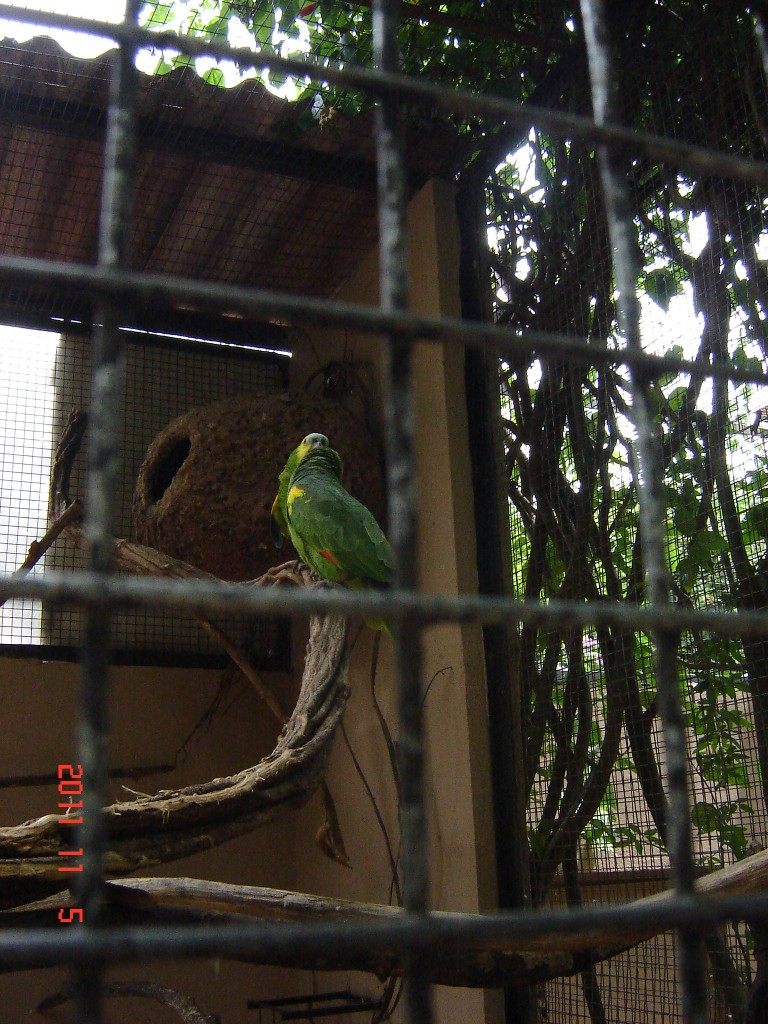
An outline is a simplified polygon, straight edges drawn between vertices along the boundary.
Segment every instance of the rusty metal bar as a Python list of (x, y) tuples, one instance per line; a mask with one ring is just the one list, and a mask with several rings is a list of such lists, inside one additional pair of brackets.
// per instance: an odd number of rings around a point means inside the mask
[[(83, 823), (78, 834), (82, 851), (82, 873), (74, 875), (73, 895), (83, 915), (82, 928), (89, 934), (102, 924), (103, 854), (107, 842), (105, 822), (101, 810), (105, 803), (108, 681), (110, 661), (112, 605), (107, 601), (88, 606), (82, 648), (82, 692), (79, 715), (78, 755), (83, 777)], [(106, 300), (99, 306), (94, 333), (94, 363), (92, 380), (89, 457), (84, 530), (88, 547), (88, 565), (97, 578), (112, 571), (114, 506), (118, 477), (117, 441), (120, 426), (124, 372), (124, 338), (119, 329), (123, 317), (119, 300)], [(122, 45), (113, 55), (99, 231), (98, 267), (118, 273), (126, 264), (133, 165), (136, 76), (134, 49)], [(95, 963), (79, 965), (74, 976), (77, 1019), (85, 1024), (98, 1024), (102, 1018), (102, 966)], [(136, 22), (141, 6), (141, 0), (128, 0), (125, 19)]]
[(351, 954), (363, 944), (374, 951), (384, 951), (395, 946), (430, 953), (476, 942), (500, 946), (506, 941), (520, 942), (596, 929), (609, 941), (622, 936), (628, 927), (670, 931), (678, 927), (708, 929), (730, 920), (736, 921), (768, 916), (768, 892), (700, 898), (670, 894), (670, 899), (633, 904), (587, 905), (577, 909), (538, 908), (536, 912), (514, 911), (472, 915), (442, 913), (438, 916), (404, 913), (395, 919), (378, 922), (275, 922), (250, 920), (243, 923), (106, 927), (96, 932), (88, 929), (12, 928), (0, 931), (0, 967), (35, 968), (55, 963), (132, 962), (161, 958), (226, 956), (256, 958), (261, 953), (274, 959), (285, 953)]
[[(421, 679), (421, 623), (404, 617), (393, 624), (399, 703), (398, 759), (400, 784), (399, 801), (403, 903), (407, 912), (424, 915), (428, 907), (428, 858), (424, 784)], [(395, 559), (395, 585), (409, 592), (416, 589), (418, 554), (416, 512), (415, 428), (412, 370), (412, 338), (396, 330), (387, 333), (384, 354), (384, 404), (386, 439), (389, 528)], [(376, 113), (376, 134), (380, 279), (380, 308), (384, 313), (405, 312), (407, 306), (408, 246), (406, 223), (407, 185), (400, 97), (380, 95)], [(399, 68), (399, 0), (373, 0), (373, 50), (376, 70), (392, 74)], [(404, 991), (410, 1024), (429, 1024), (432, 1018), (428, 961), (414, 951), (410, 958)]]
[[(546, 603), (504, 597), (468, 595), (454, 596), (425, 595), (395, 590), (382, 594), (357, 592), (342, 588), (290, 591), (284, 588), (248, 588), (241, 585), (215, 581), (186, 582), (122, 576), (108, 581), (87, 572), (52, 572), (33, 577), (0, 576), (0, 601), (15, 598), (38, 599), (59, 604), (89, 605), (106, 601), (117, 607), (144, 607), (153, 605), (193, 612), (262, 615), (350, 614), (397, 619), (413, 616), (426, 624), (442, 621), (499, 623), (514, 622), (531, 626), (573, 628), (601, 625), (651, 631), (669, 626), (670, 610), (610, 601), (590, 603), (553, 599)], [(727, 637), (768, 637), (768, 619), (763, 613), (752, 611), (724, 612), (675, 606), (673, 614), (678, 631), (706, 630)]]
[[(657, 685), (665, 744), (665, 770), (667, 781), (666, 845), (669, 851), (673, 886), (680, 895), (693, 895), (696, 872), (692, 848), (688, 788), (687, 737), (677, 673), (677, 656), (680, 634), (671, 600), (671, 580), (665, 557), (666, 504), (664, 498), (660, 440), (653, 418), (651, 388), (653, 380), (636, 367), (631, 372), (632, 412), (636, 433), (634, 474), (637, 486), (647, 604), (662, 615), (667, 612), (669, 625), (653, 628)], [(640, 308), (637, 285), (641, 270), (623, 157), (612, 148), (601, 143), (598, 154), (610, 239), (612, 244), (619, 327), (629, 349), (641, 352)], [(600, 124), (618, 121), (617, 85), (612, 67), (610, 34), (603, 0), (580, 0), (586, 41), (595, 120)], [(707, 1020), (706, 963), (701, 929), (678, 929), (683, 1016), (687, 1024), (704, 1024)]]
[(768, 375), (763, 371), (714, 363), (703, 368), (692, 360), (606, 346), (604, 339), (587, 343), (586, 339), (557, 333), (527, 329), (521, 333), (499, 326), (447, 317), (441, 318), (394, 310), (386, 311), (366, 305), (290, 295), (279, 292), (129, 271), (119, 272), (89, 266), (25, 257), (0, 256), (0, 284), (27, 286), (32, 279), (51, 289), (69, 289), (86, 295), (115, 297), (132, 310), (131, 323), (139, 322), (143, 306), (154, 311), (183, 309), (186, 318), (194, 306), (205, 307), (206, 311), (234, 313), (260, 320), (272, 318), (286, 324), (344, 327), (378, 334), (392, 332), (426, 341), (492, 347), (503, 358), (527, 352), (556, 355), (590, 365), (620, 365), (639, 368), (654, 378), (673, 371), (745, 383), (768, 384)]

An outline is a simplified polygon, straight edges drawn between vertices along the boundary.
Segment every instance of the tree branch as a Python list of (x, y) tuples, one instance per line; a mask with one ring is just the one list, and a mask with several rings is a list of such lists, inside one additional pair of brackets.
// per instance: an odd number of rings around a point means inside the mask
[[(150, 924), (205, 924), (211, 927), (255, 918), (264, 921), (371, 923), (398, 921), (405, 913), (399, 908), (272, 889), (185, 878), (136, 878), (107, 883), (105, 897), (114, 924), (129, 921)], [(582, 972), (665, 931), (652, 923), (631, 926), (623, 925), (619, 935), (615, 929), (593, 928), (576, 931), (570, 924), (537, 938), (515, 936), (513, 932), (498, 940), (458, 938), (441, 943), (430, 969), (434, 984), (474, 988), (524, 985)], [(341, 951), (320, 950), (310, 956), (304, 948), (294, 953), (289, 949), (238, 958), (245, 962), (318, 970), (362, 970), (382, 978), (404, 974), (407, 958), (401, 947), (377, 948), (361, 943)], [(768, 885), (768, 851), (764, 851), (697, 880), (697, 893), (709, 897), (763, 892)], [(66, 897), (57, 896), (0, 915), (0, 928), (38, 926), (56, 922), (58, 909), (68, 905)], [(447, 932), (453, 926), (482, 921), (482, 915), (435, 912), (430, 917)], [(632, 902), (629, 908), (665, 907), (673, 893), (667, 891)], [(15, 969), (0, 962), (0, 970)]]

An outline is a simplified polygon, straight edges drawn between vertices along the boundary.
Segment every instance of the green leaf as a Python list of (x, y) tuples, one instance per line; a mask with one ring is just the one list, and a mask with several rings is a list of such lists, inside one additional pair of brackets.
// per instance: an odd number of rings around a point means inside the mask
[(696, 531), (696, 511), (688, 505), (678, 504), (673, 510), (673, 520), (676, 532), (685, 536), (692, 537)]
[(616, 849), (620, 849), (633, 848), (637, 853), (641, 853), (643, 849), (643, 844), (640, 839), (640, 830), (635, 826), (622, 826), (614, 828), (613, 844)]
[[(680, 376), (679, 371), (675, 370), (671, 370), (663, 374), (658, 378), (658, 382), (662, 387), (666, 387)], [(684, 352), (682, 346), (675, 344), (670, 347), (664, 354), (669, 356), (680, 359), (684, 358)]]
[(694, 806), (691, 813), (692, 822), (699, 831), (706, 834), (717, 832), (722, 824), (720, 812), (715, 805), (706, 801), (699, 801)]
[(708, 530), (701, 533), (700, 537), (700, 541), (703, 547), (711, 554), (717, 554), (728, 550), (728, 543), (725, 538), (715, 531)]
[(335, 24), (341, 12), (341, 7), (333, 0), (320, 0), (319, 5), (323, 21), (329, 24)]
[(748, 535), (750, 539), (768, 538), (768, 502), (756, 502), (748, 507), (744, 515), (744, 532)]
[(204, 36), (208, 41), (215, 41), (226, 42), (228, 37), (229, 18), (223, 16), (214, 19), (205, 29)]
[(668, 401), (671, 409), (674, 413), (678, 413), (682, 408), (685, 403), (688, 393), (688, 386), (680, 386), (673, 390), (668, 397)]
[(282, 13), (280, 27), (284, 32), (296, 19), (300, 10), (304, 5), (304, 0), (286, 0), (281, 6)]
[(733, 363), (737, 368), (753, 372), (763, 372), (764, 367), (761, 359), (756, 356), (749, 356), (740, 345), (734, 352), (732, 358)]
[(682, 293), (682, 283), (677, 272), (670, 266), (647, 271), (640, 285), (649, 297), (664, 311), (668, 311), (671, 298)]
[[(148, 3), (142, 13), (141, 24), (145, 27), (150, 29), (167, 25), (171, 18), (172, 5), (163, 3)], [(148, 11), (151, 12), (147, 20), (144, 22), (144, 17)]]
[(223, 72), (218, 68), (212, 68), (203, 75), (205, 80), (209, 85), (217, 87), (224, 87), (225, 81)]

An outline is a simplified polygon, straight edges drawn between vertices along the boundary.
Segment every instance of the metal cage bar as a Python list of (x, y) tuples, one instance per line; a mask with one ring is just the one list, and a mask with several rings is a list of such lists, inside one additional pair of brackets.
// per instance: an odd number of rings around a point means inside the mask
[[(687, 739), (675, 662), (681, 634), (675, 628), (671, 599), (670, 574), (666, 565), (664, 544), (666, 518), (660, 445), (651, 410), (651, 378), (636, 366), (631, 374), (632, 414), (636, 431), (635, 462), (643, 556), (649, 606), (668, 616), (672, 628), (657, 626), (653, 631), (656, 674), (666, 754), (667, 799), (666, 822), (673, 886), (680, 895), (692, 895), (696, 875), (691, 840), (690, 808), (688, 794)], [(602, 143), (598, 152), (616, 285), (619, 328), (629, 349), (641, 352), (640, 307), (636, 284), (640, 276), (638, 254), (632, 238), (632, 211), (620, 154)], [(603, 0), (581, 0), (595, 119), (598, 124), (618, 120), (618, 84), (612, 67), (610, 41)], [(707, 985), (702, 930), (678, 929), (684, 1020), (690, 1024), (704, 1024), (707, 1018)]]
[[(421, 635), (418, 621), (403, 619), (396, 624), (394, 634), (400, 734), (398, 740), (404, 910), (421, 915), (427, 911), (428, 887), (426, 844), (426, 816), (423, 787), (423, 738), (421, 689)], [(415, 455), (415, 418), (412, 393), (412, 339), (394, 329), (387, 335), (385, 351), (385, 401), (388, 501), (391, 539), (396, 562), (395, 585), (405, 590), (415, 590), (417, 553)], [(380, 307), (383, 313), (405, 313), (407, 302), (406, 174), (400, 97), (387, 95), (378, 100), (376, 124), (380, 277)], [(396, 71), (399, 63), (397, 37), (399, 26), (399, 3), (395, 0), (375, 0), (373, 10), (374, 66), (384, 73)], [(410, 959), (405, 992), (411, 1020), (427, 1023), (432, 1019), (427, 961), (415, 952)]]
[(535, 350), (597, 366), (606, 364), (640, 369), (655, 378), (671, 371), (701, 374), (715, 379), (768, 384), (768, 374), (753, 368), (712, 364), (705, 369), (683, 357), (655, 354), (628, 348), (609, 348), (605, 343), (588, 345), (586, 339), (533, 329), (520, 333), (505, 327), (448, 317), (440, 318), (345, 302), (297, 296), (255, 288), (220, 284), (132, 271), (117, 272), (89, 266), (28, 257), (0, 256), (0, 284), (22, 285), (33, 279), (52, 289), (67, 288), (79, 294), (98, 297), (113, 296), (130, 306), (135, 320), (137, 311), (151, 306), (154, 311), (170, 312), (178, 306), (187, 310), (198, 307), (217, 312), (233, 312), (258, 320), (274, 319), (289, 325), (331, 326), (374, 333), (395, 333), (423, 341), (487, 347), (503, 358)]
[[(768, 896), (703, 900), (694, 896), (682, 726), (673, 659), (681, 630), (701, 627), (728, 635), (768, 636), (768, 617), (760, 613), (725, 614), (671, 609), (659, 527), (662, 506), (645, 394), (649, 382), (670, 369), (694, 370), (686, 360), (654, 357), (640, 351), (635, 291), (635, 275), (628, 237), (629, 219), (615, 146), (766, 187), (768, 167), (627, 129), (615, 123), (602, 5), (595, 0), (582, 0), (596, 113), (593, 120), (417, 83), (398, 72), (394, 0), (375, 0), (377, 70), (317, 67), (308, 61), (232, 50), (226, 46), (163, 34), (158, 43), (194, 55), (234, 56), (244, 62), (358, 86), (380, 99), (378, 138), (381, 241), (381, 306), (377, 310), (244, 288), (234, 288), (123, 271), (121, 235), (128, 223), (125, 197), (129, 185), (133, 60), (136, 48), (159, 39), (134, 25), (138, 4), (133, 0), (123, 25), (109, 26), (68, 16), (39, 15), (0, 5), (0, 15), (101, 33), (119, 42), (107, 161), (99, 266), (92, 268), (0, 257), (0, 280), (64, 284), (101, 300), (101, 356), (96, 373), (99, 415), (88, 498), (91, 569), (77, 577), (0, 578), (0, 597), (42, 597), (50, 601), (73, 601), (88, 608), (90, 623), (85, 647), (81, 750), (91, 810), (84, 838), (83, 896), (97, 926), (103, 838), (97, 811), (101, 804), (110, 610), (124, 604), (160, 604), (175, 608), (299, 614), (321, 610), (386, 615), (394, 622), (400, 687), (406, 913), (400, 921), (371, 925), (284, 926), (277, 932), (267, 924), (179, 929), (77, 929), (55, 936), (39, 931), (0, 933), (0, 954), (6, 962), (27, 966), (52, 961), (80, 964), (81, 1020), (100, 1020), (98, 980), (106, 962), (286, 948), (328, 950), (397, 942), (411, 952), (410, 1011), (412, 1021), (429, 1021), (429, 957), (442, 946), (480, 937), (489, 941), (599, 925), (618, 932), (630, 922), (651, 921), (681, 930), (686, 1021), (703, 1022), (703, 961), (695, 930), (720, 921), (768, 913)], [(386, 404), (393, 545), (397, 556), (397, 588), (389, 594), (253, 592), (227, 584), (180, 585), (171, 582), (108, 579), (109, 500), (115, 417), (119, 402), (120, 348), (114, 326), (120, 309), (135, 301), (171, 308), (181, 303), (283, 317), (293, 322), (355, 327), (387, 334)], [(494, 913), (482, 921), (437, 920), (428, 914), (418, 666), (421, 625), (435, 620), (590, 624), (612, 621), (654, 632), (668, 751), (671, 839), (675, 892), (662, 906)], [(415, 496), (410, 350), (414, 338), (493, 347), (501, 354), (537, 348), (598, 363), (626, 364), (632, 370), (640, 468), (643, 528), (650, 601), (645, 609), (558, 601), (546, 606), (503, 598), (436, 598), (414, 594)], [(603, 181), (615, 254), (621, 324), (628, 347), (617, 350), (542, 332), (518, 334), (495, 327), (414, 316), (406, 312), (403, 159), (398, 137), (400, 101), (407, 97), (446, 110), (507, 118), (523, 125), (535, 120), (564, 135), (590, 139), (602, 146)], [(768, 382), (768, 374), (712, 364), (705, 373), (714, 379)]]
[[(83, 775), (82, 870), (74, 890), (83, 913), (83, 927), (90, 932), (101, 925), (103, 877), (102, 860), (106, 844), (106, 828), (101, 810), (105, 802), (108, 685), (111, 656), (111, 625), (113, 605), (107, 601), (88, 607), (82, 647), (82, 694), (80, 710), (79, 760)], [(100, 578), (111, 572), (115, 493), (118, 473), (116, 442), (119, 429), (124, 381), (124, 335), (119, 329), (123, 317), (121, 303), (108, 297), (97, 306), (92, 384), (92, 408), (85, 525), (89, 569)], [(135, 54), (132, 46), (120, 45), (113, 55), (97, 263), (104, 270), (120, 272), (126, 265), (132, 186), (136, 84)], [(75, 973), (76, 1005), (81, 1021), (96, 1024), (102, 1019), (101, 1006), (103, 967), (97, 963), (79, 965)], [(140, 0), (128, 0), (125, 21), (135, 24), (141, 7)]]

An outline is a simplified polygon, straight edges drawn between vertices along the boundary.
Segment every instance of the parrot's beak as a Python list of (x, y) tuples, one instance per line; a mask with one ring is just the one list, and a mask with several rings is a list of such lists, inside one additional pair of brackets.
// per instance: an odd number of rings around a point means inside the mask
[(283, 541), (283, 534), (276, 515), (276, 510), (279, 505), (279, 495), (276, 496), (271, 509), (270, 526), (271, 537), (273, 543), (276, 548), (281, 548)]

